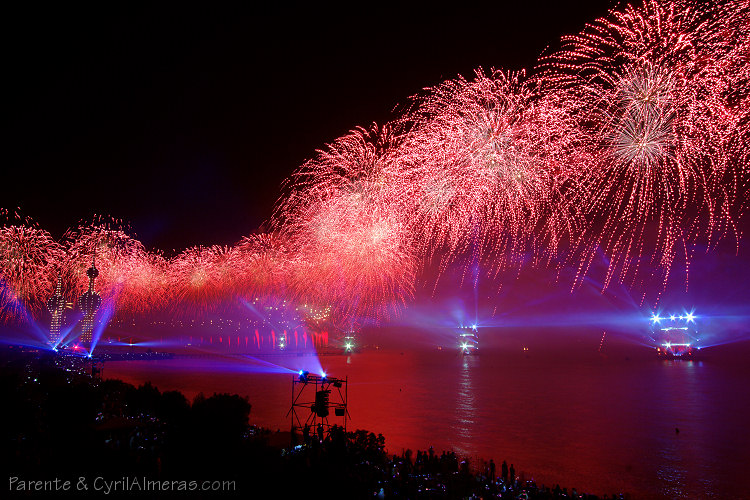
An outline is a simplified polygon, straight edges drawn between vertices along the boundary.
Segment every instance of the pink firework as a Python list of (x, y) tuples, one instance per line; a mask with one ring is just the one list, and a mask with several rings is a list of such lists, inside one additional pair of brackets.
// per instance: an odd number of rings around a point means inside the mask
[(165, 261), (159, 254), (147, 252), (141, 242), (131, 237), (121, 229), (112, 229), (110, 224), (86, 224), (66, 233), (66, 266), (69, 299), (73, 300), (87, 289), (88, 283), (86, 271), (94, 262), (100, 273), (96, 281), (96, 289), (103, 299), (113, 299), (118, 313), (146, 313), (159, 307), (165, 299)]
[(240, 264), (236, 271), (237, 293), (248, 298), (263, 295), (283, 296), (287, 293), (287, 283), (290, 270), (293, 266), (296, 255), (291, 252), (285, 238), (277, 233), (258, 233), (243, 238), (236, 248)]
[(725, 57), (720, 58), (723, 63), (722, 69), (727, 78), (722, 80), (727, 81), (725, 93), (731, 110), (736, 117), (737, 126), (732, 137), (731, 150), (730, 174), (723, 179), (726, 184), (735, 185), (741, 202), (740, 211), (747, 209), (750, 202), (750, 1), (746, 0), (726, 1), (716, 5), (717, 15), (722, 21), (723, 28), (714, 34), (711, 41), (719, 48), (718, 52)]
[(598, 247), (611, 259), (604, 286), (614, 279), (635, 283), (643, 260), (660, 270), (665, 285), (677, 250), (703, 238), (711, 245), (733, 226), (733, 216), (724, 208), (733, 205), (736, 194), (723, 180), (729, 165), (728, 140), (737, 125), (736, 115), (728, 108), (724, 92), (727, 77), (709, 42), (722, 25), (714, 10), (705, 10), (693, 1), (675, 4), (646, 0), (640, 8), (629, 6), (587, 26), (583, 33), (563, 39), (563, 50), (542, 59), (542, 86), (570, 99), (591, 160), (569, 192), (572, 203), (582, 209), (588, 217), (588, 227), (580, 239), (577, 254), (580, 263), (578, 279), (585, 277)]
[(179, 314), (191, 312), (199, 315), (208, 312), (219, 310), (227, 305), (235, 297), (236, 283), (236, 271), (241, 265), (236, 249), (229, 247), (215, 245), (208, 247), (199, 246), (186, 249), (168, 263), (168, 271), (167, 282), (169, 302)]
[(20, 225), (6, 225), (0, 229), (0, 316), (5, 320), (24, 321), (26, 311), (33, 316), (43, 311), (45, 302), (52, 292), (62, 258), (62, 248), (51, 236), (48, 232), (34, 226)]
[(111, 270), (112, 275), (108, 280), (112, 287), (110, 293), (117, 293), (117, 311), (127, 312), (131, 315), (143, 315), (158, 311), (164, 307), (167, 299), (167, 278), (166, 261), (159, 253), (147, 252), (139, 248), (138, 250), (121, 256)]
[(509, 74), (497, 71), (488, 76), (479, 69), (473, 81), (459, 77), (430, 90), (417, 101), (418, 108), (406, 119), (414, 124), (400, 148), (399, 166), (413, 187), (412, 192), (406, 191), (406, 204), (413, 202), (413, 220), (423, 254), (442, 254), (442, 266), (467, 253), (489, 260), (496, 269), (518, 265), (529, 254), (540, 250), (547, 255), (554, 254), (560, 241), (574, 229), (574, 219), (569, 209), (561, 205), (561, 191), (570, 174), (578, 165), (577, 131), (563, 101), (552, 95), (540, 95), (524, 82), (522, 74)]
[(277, 217), (289, 239), (290, 244), (299, 257), (292, 270), (290, 283), (296, 295), (305, 301), (322, 306), (332, 306), (340, 319), (365, 316), (378, 317), (391, 311), (394, 304), (401, 303), (412, 294), (416, 266), (409, 229), (405, 215), (393, 201), (391, 194), (397, 185), (389, 176), (388, 167), (394, 139), (387, 127), (382, 129), (374, 125), (370, 130), (358, 129), (332, 143), (313, 160), (306, 163), (294, 176), (290, 194), (278, 208)]

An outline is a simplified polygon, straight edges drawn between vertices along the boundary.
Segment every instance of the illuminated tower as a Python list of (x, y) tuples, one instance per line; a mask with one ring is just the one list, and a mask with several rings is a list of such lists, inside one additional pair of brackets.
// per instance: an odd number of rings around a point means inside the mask
[(58, 277), (55, 293), (47, 300), (47, 309), (51, 315), (50, 330), (49, 344), (55, 349), (62, 339), (60, 337), (62, 320), (64, 311), (67, 305), (61, 291), (62, 278)]
[(92, 336), (94, 325), (95, 314), (101, 305), (101, 298), (99, 294), (94, 291), (94, 283), (100, 272), (95, 268), (95, 255), (92, 261), (92, 266), (88, 269), (86, 273), (89, 278), (89, 287), (87, 291), (79, 297), (78, 304), (79, 308), (84, 314), (82, 321), (82, 332), (80, 338), (81, 343), (85, 345), (90, 345), (92, 340)]

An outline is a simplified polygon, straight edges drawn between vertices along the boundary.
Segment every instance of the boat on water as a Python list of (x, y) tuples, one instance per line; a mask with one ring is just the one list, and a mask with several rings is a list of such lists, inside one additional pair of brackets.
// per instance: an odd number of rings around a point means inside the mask
[(461, 354), (468, 355), (477, 354), (479, 343), (477, 327), (475, 324), (470, 327), (460, 327), (460, 330), (458, 334), (458, 343)]
[(651, 318), (653, 338), (657, 344), (656, 349), (657, 357), (661, 359), (678, 360), (693, 360), (697, 358), (701, 348), (699, 344), (700, 340), (698, 331), (697, 316), (693, 311), (680, 314), (662, 315), (658, 313), (654, 313)]
[(692, 360), (696, 358), (698, 349), (689, 344), (683, 343), (677, 343), (673, 344), (669, 342), (666, 342), (657, 348), (657, 356), (661, 359), (673, 359)]
[(345, 333), (342, 342), (343, 352), (346, 354), (350, 354), (354, 352), (358, 348), (356, 336), (354, 331), (349, 331)]

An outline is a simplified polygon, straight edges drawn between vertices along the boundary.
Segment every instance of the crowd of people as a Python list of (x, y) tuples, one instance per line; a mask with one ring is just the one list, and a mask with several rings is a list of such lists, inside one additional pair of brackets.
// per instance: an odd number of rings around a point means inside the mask
[[(159, 480), (198, 478), (230, 480), (238, 485), (234, 492), (221, 492), (221, 496), (243, 496), (272, 488), (282, 499), (322, 493), (328, 498), (482, 498), (527, 499), (569, 498), (592, 499), (600, 498), (564, 488), (539, 485), (525, 479), (512, 463), (471, 462), (452, 451), (405, 451), (395, 455), (388, 453), (384, 436), (363, 430), (345, 431), (342, 427), (317, 425), (301, 427), (288, 434), (249, 426), (250, 404), (247, 398), (228, 394), (200, 395), (191, 402), (177, 391), (161, 392), (149, 383), (138, 387), (116, 380), (98, 380), (82, 370), (72, 371), (41, 360), (2, 358), (0, 365), (0, 397), (10, 411), (0, 412), (0, 465), (11, 476), (76, 476), (82, 473), (112, 476), (138, 475)], [(626, 498), (617, 494), (601, 498)]]
[(494, 460), (473, 463), (451, 451), (436, 452), (433, 448), (423, 451), (404, 450), (401, 454), (387, 454), (384, 436), (361, 430), (347, 432), (335, 425), (325, 430), (321, 427), (314, 429), (304, 427), (298, 443), (283, 454), (294, 470), (304, 469), (323, 474), (327, 471), (334, 471), (338, 482), (349, 485), (344, 489), (350, 494), (357, 492), (353, 497), (386, 498), (488, 498), (511, 499), (626, 499), (628, 495), (619, 493), (601, 496), (583, 493), (556, 485), (550, 487), (525, 479), (523, 473), (518, 474), (514, 464), (503, 461), (498, 468)]

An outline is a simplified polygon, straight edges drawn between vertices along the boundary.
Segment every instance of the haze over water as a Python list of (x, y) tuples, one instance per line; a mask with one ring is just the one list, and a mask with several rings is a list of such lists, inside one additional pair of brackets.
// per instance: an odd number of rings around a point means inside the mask
[[(388, 452), (399, 455), (404, 448), (450, 450), (472, 458), (473, 466), (480, 458), (511, 462), (519, 473), (551, 487), (555, 484), (599, 495), (628, 491), (635, 498), (740, 498), (750, 491), (744, 476), (750, 464), (750, 386), (736, 382), (750, 379), (750, 367), (743, 357), (726, 348), (715, 348), (703, 361), (687, 362), (657, 360), (648, 349), (609, 352), (607, 356), (587, 353), (485, 350), (478, 356), (460, 356), (453, 350), (399, 350), (389, 348), (364, 350), (351, 356), (320, 356), (320, 364), (331, 376), (349, 379), (349, 430), (362, 428), (385, 435)], [(252, 405), (250, 422), (271, 429), (288, 430), (291, 421), (286, 416), (291, 404), (292, 374), (259, 373), (246, 357), (214, 356), (205, 358), (176, 358), (171, 360), (106, 362), (103, 376), (140, 384), (149, 380), (161, 390), (180, 390), (190, 398), (199, 393), (229, 392), (248, 396)], [(300, 356), (283, 354), (259, 357), (265, 361), (287, 367), (299, 365)]]

